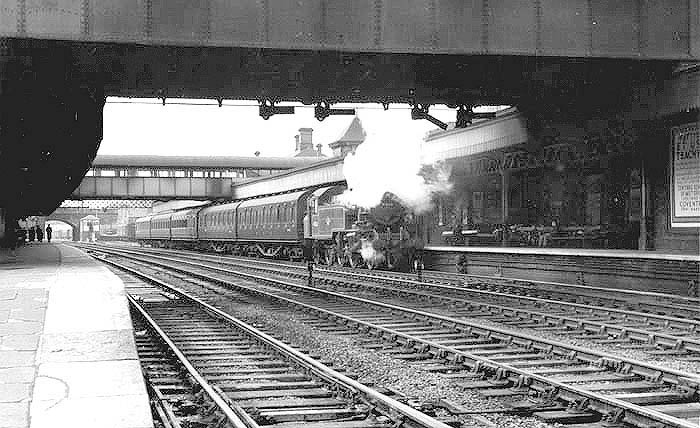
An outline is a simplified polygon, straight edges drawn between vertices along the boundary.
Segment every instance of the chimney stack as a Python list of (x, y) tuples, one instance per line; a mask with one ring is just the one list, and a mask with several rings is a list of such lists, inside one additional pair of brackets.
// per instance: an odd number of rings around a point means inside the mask
[(324, 157), (321, 153), (321, 145), (317, 145), (315, 149), (312, 139), (313, 128), (299, 128), (299, 133), (295, 136), (296, 142), (296, 146), (295, 157)]
[(309, 149), (313, 149), (312, 136), (313, 128), (299, 128), (299, 151), (303, 151)]

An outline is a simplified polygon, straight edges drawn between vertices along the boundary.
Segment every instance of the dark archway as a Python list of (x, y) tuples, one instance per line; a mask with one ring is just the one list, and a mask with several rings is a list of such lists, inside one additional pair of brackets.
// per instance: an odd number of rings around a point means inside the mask
[[(45, 223), (50, 222), (57, 222), (65, 224), (72, 228), (72, 241), (78, 241), (80, 234), (79, 225), (69, 220), (63, 218), (59, 218), (54, 216), (49, 216), (45, 221)], [(58, 235), (54, 235), (56, 239), (61, 239)]]

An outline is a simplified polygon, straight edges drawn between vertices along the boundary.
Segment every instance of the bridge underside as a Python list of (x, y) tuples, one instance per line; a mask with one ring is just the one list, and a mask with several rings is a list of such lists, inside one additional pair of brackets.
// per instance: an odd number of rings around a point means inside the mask
[(291, 50), (472, 55), (518, 55), (548, 57), (593, 57), (677, 60), (700, 60), (700, 7), (696, 1), (680, 0), (380, 0), (148, 0), (34, 1), (0, 0), (0, 37), (81, 41), (103, 43), (111, 42), (144, 45), (161, 45), (207, 47), (237, 47)]

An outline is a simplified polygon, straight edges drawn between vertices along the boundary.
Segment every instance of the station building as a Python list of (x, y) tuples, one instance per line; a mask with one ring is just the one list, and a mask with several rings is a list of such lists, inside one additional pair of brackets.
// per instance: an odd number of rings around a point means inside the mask
[(514, 109), (503, 111), (496, 118), (464, 128), (430, 133), (424, 141), (423, 150), (425, 162), (443, 161), (450, 169), (454, 188), (450, 194), (438, 197), (427, 231), (427, 245), (443, 245), (447, 242), (469, 245), (596, 248), (646, 250), (691, 254), (699, 254), (700, 208), (700, 144), (698, 130), (698, 113), (700, 93), (700, 69), (688, 66), (659, 87), (637, 88), (626, 110), (574, 121), (570, 116), (558, 121), (555, 114), (550, 120), (528, 117)]

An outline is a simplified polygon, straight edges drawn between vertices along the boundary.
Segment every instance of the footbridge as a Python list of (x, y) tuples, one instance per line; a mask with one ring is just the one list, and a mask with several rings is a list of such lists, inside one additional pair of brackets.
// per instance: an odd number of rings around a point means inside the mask
[(312, 158), (238, 157), (223, 156), (219, 157), (149, 156), (98, 156), (78, 187), (71, 194), (70, 199), (135, 199), (158, 200), (184, 199), (189, 200), (208, 200), (232, 197), (232, 185), (247, 178), (265, 176), (298, 167), (308, 165), (314, 162)]

